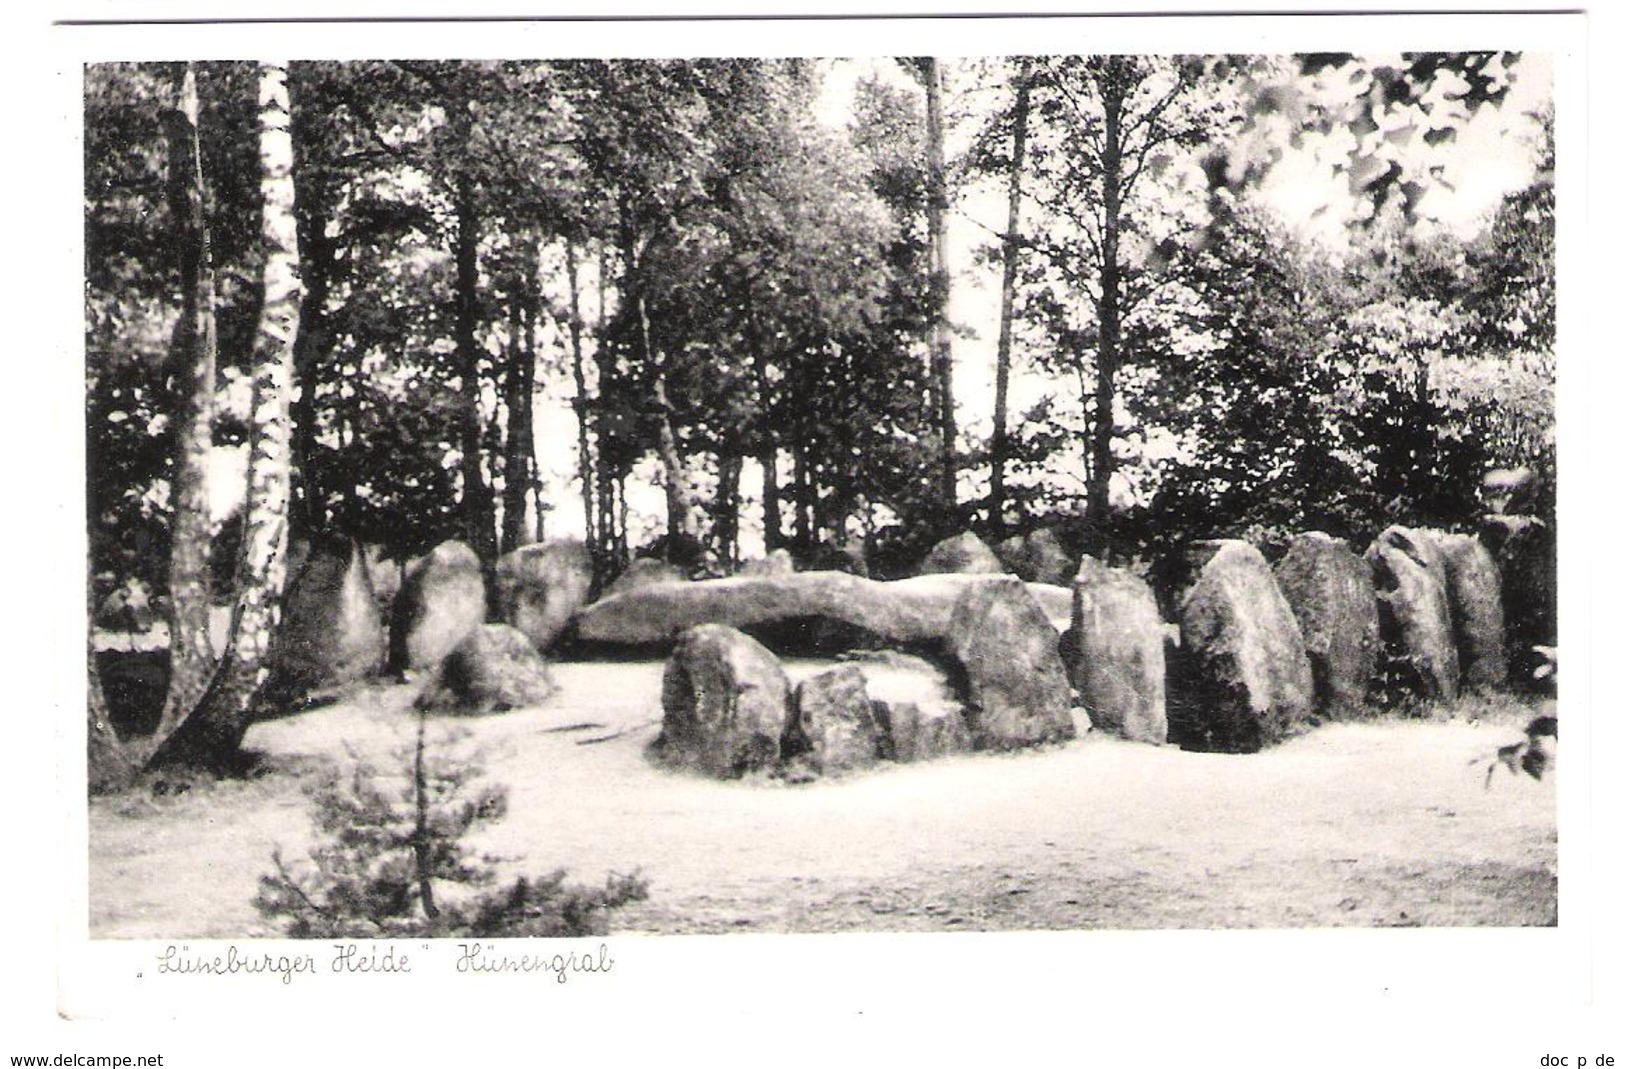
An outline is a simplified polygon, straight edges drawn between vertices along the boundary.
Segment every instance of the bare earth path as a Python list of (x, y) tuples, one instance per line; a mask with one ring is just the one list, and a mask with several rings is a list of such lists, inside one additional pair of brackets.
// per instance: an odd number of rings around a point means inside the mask
[[(561, 693), (548, 706), (465, 722), (492, 778), (510, 787), (510, 814), (480, 844), (502, 855), (524, 855), (519, 869), (541, 873), (562, 866), (583, 883), (639, 868), (651, 883), (651, 899), (616, 915), (617, 931), (658, 933), (1438, 925), (1544, 925), (1557, 920), (1555, 785), (1497, 774), (1492, 791), (1468, 761), (1518, 737), (1519, 724), (1399, 721), (1330, 725), (1257, 756), (1197, 755), (1092, 736), (1044, 752), (964, 757), (805, 785), (717, 783), (655, 770), (642, 753), (658, 731), (660, 664), (556, 664)], [(257, 780), (200, 785), (183, 793), (94, 800), (90, 810), (91, 936), (135, 938), (275, 936), (251, 905), (273, 846), (298, 856), (309, 842), (300, 774), (353, 749), (382, 756), (409, 739), (408, 689), (381, 687), (348, 704), (254, 727), (248, 740), (274, 770)]]

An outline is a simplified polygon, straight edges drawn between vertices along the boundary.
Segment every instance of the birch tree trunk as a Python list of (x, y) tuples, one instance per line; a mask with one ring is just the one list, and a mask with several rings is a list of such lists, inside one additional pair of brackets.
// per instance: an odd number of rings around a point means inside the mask
[(160, 745), (153, 762), (229, 769), (236, 760), (242, 737), (252, 719), (256, 693), (266, 673), (265, 656), (279, 619), (285, 575), (292, 461), (290, 406), (293, 376), (293, 343), (298, 331), (301, 295), (299, 280), (286, 65), (262, 63), (259, 82), (261, 191), (263, 196), (262, 239), (265, 247), (264, 296), (253, 357), (253, 404), (244, 535), (236, 575), (236, 601), (225, 651), (199, 703)]
[(1012, 113), (1012, 151), (1008, 184), (1007, 222), (1003, 243), (1003, 271), (1001, 289), (1000, 323), (996, 357), (994, 417), (990, 447), (990, 482), (988, 516), (991, 529), (997, 534), (1005, 530), (1005, 478), (1009, 449), (1008, 424), (1008, 398), (1016, 284), (1018, 279), (1022, 195), (1021, 186), (1024, 168), (1031, 83), (1031, 63), (1024, 59), (1017, 77), (1016, 96)]
[(954, 402), (951, 330), (948, 318), (949, 277), (945, 241), (947, 197), (941, 65), (934, 57), (922, 60), (927, 107), (927, 216), (930, 251), (930, 296), (931, 314), (930, 367), (940, 448), (939, 494), (944, 510), (951, 515), (957, 505), (955, 448), (957, 435)]

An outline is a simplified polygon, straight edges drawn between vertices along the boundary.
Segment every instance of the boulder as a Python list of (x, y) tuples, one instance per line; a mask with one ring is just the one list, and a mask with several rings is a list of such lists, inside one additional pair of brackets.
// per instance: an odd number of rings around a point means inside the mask
[(875, 719), (878, 755), (884, 759), (907, 763), (970, 751), (973, 745), (963, 717), (963, 705), (945, 667), (919, 656), (885, 650), (855, 654), (851, 662), (862, 674)]
[(289, 708), (320, 693), (367, 679), (379, 671), (385, 658), (386, 638), (365, 555), (357, 544), (347, 539), (320, 542), (308, 550), (302, 567), (288, 592), (281, 621), (267, 654), (267, 675), (261, 694), (272, 708)]
[(644, 557), (636, 559), (612, 582), (602, 596), (609, 597), (648, 587), (669, 583), (682, 583), (690, 581), (690, 577), (683, 569), (662, 560)]
[(556, 692), (545, 662), (527, 635), (507, 624), (486, 624), (479, 627), (445, 659), (443, 672), (420, 694), (416, 705), (429, 710), (467, 715), (491, 713), (541, 704)]
[(1167, 742), (1165, 633), (1155, 599), (1147, 583), (1125, 570), (1111, 568), (1087, 555), (1081, 561), (1074, 580), (1072, 619), (1063, 647), (1070, 680), (1094, 727), (1133, 740), (1159, 744)]
[[(662, 583), (608, 596), (582, 610), (575, 618), (576, 633), (581, 640), (637, 646), (669, 642), (691, 626), (720, 624), (743, 629), (817, 619), (843, 623), (886, 642), (907, 644), (939, 641), (945, 636), (957, 599), (967, 587), (1004, 580), (995, 576), (933, 575), (889, 582), (866, 579), (839, 572), (801, 572), (781, 576), (737, 577), (681, 583)], [(1070, 617), (1070, 591), (1035, 584), (1029, 589), (1056, 631), (1065, 627)]]
[(1023, 583), (1014, 576), (989, 579), (966, 587), (957, 600), (943, 640), (944, 652), (958, 664), (965, 685), (966, 722), (977, 749), (1008, 749), (1073, 738), (1076, 732), (1070, 713), (1071, 691), (1060, 655), (1057, 631)]
[(874, 765), (879, 755), (879, 734), (863, 671), (855, 665), (847, 664), (823, 672), (802, 681), (795, 688), (789, 720), (781, 746), (781, 755), (785, 760), (801, 759), (817, 772), (841, 772)]
[(593, 560), (587, 548), (581, 541), (563, 540), (520, 547), (498, 559), (495, 576), (495, 594), (499, 617), (530, 639), (538, 652), (546, 653), (574, 615), (586, 603), (593, 580)]
[(485, 622), (487, 604), (480, 560), (466, 544), (447, 540), (410, 565), (393, 606), (389, 647), (389, 671), (404, 676), (408, 671), (437, 670), (447, 657)]
[(1489, 552), (1477, 538), (1460, 533), (1432, 533), (1431, 539), (1443, 560), (1446, 588), (1462, 684), (1476, 688), (1505, 686), (1508, 674), (1502, 588), (1499, 571)]
[(1063, 586), (1071, 582), (1076, 572), (1072, 559), (1065, 550), (1058, 536), (1052, 529), (1044, 528), (1026, 535), (1013, 536), (998, 543), (992, 548), (1006, 569), (1028, 582)]
[(1370, 565), (1351, 550), (1344, 541), (1321, 532), (1311, 532), (1296, 536), (1275, 568), (1275, 579), (1297, 619), (1312, 670), (1316, 712), (1331, 719), (1348, 719), (1363, 714), (1368, 691), (1375, 674), (1381, 646), (1377, 598)]
[(1533, 517), (1498, 517), (1494, 555), (1502, 578), (1504, 616), (1512, 670), (1519, 681), (1526, 681), (1541, 662), (1532, 647), (1556, 645), (1558, 641), (1556, 532), (1553, 528)]
[(796, 570), (792, 559), (788, 551), (782, 548), (772, 550), (765, 558), (743, 562), (737, 573), (742, 576), (773, 576), (793, 574)]
[(1378, 536), (1378, 540), (1405, 553), (1429, 569), (1436, 576), (1443, 577), (1446, 573), (1446, 563), (1437, 537), (1443, 532), (1422, 528), (1416, 528), (1395, 524), (1388, 527)]
[(1181, 646), (1169, 689), (1179, 691), (1170, 711), (1170, 739), (1185, 749), (1249, 754), (1283, 739), (1303, 722), (1312, 709), (1313, 681), (1301, 631), (1261, 552), (1243, 541), (1227, 540), (1211, 545), (1212, 551), (1181, 606)]
[[(1441, 559), (1433, 548), (1401, 528), (1389, 528), (1372, 543), (1364, 556), (1371, 566), (1379, 603), (1379, 625), (1386, 656), (1386, 673), (1389, 689), (1409, 692), (1426, 699), (1452, 701), (1459, 693), (1459, 665)], [(1436, 568), (1426, 561), (1441, 562)]]
[(928, 553), (918, 570), (920, 575), (949, 574), (1000, 574), (1005, 572), (1005, 568), (998, 558), (978, 536), (970, 531), (938, 542)]
[(737, 778), (748, 772), (770, 769), (779, 761), (781, 740), (786, 730), (789, 682), (776, 657), (762, 645), (736, 629), (719, 625), (701, 625), (684, 632), (665, 668), (662, 686), (663, 727), (652, 752), (661, 763), (724, 778)]
[(942, 707), (905, 700), (880, 700), (872, 703), (879, 736), (879, 754), (886, 759), (906, 763), (930, 760), (954, 754), (970, 752), (973, 748), (972, 740), (961, 718), (946, 711)]

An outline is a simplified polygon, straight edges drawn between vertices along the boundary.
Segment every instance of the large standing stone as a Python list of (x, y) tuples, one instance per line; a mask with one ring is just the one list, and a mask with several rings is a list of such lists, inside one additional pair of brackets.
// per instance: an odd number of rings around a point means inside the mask
[(1381, 649), (1377, 599), (1370, 566), (1339, 539), (1318, 531), (1297, 536), (1275, 568), (1275, 578), (1300, 626), (1313, 677), (1316, 711), (1331, 719), (1346, 719), (1362, 715)]
[(485, 621), (487, 605), (480, 560), (466, 544), (447, 540), (409, 567), (393, 606), (389, 650), (389, 670), (396, 674), (425, 669), (435, 669)]
[(385, 657), (385, 635), (365, 555), (355, 543), (346, 539), (321, 542), (310, 549), (287, 597), (282, 618), (267, 656), (268, 674), (261, 693), (270, 706), (287, 708), (316, 693), (369, 678), (379, 670)]
[(1531, 650), (1535, 645), (1552, 646), (1558, 642), (1556, 531), (1538, 518), (1523, 516), (1500, 516), (1486, 528), (1486, 536), (1492, 536), (1503, 585), (1504, 618), (1514, 671), (1520, 680), (1529, 680), (1531, 672), (1543, 662)]
[(873, 765), (878, 757), (879, 736), (863, 670), (848, 663), (802, 680), (795, 688), (792, 710), (781, 747), (782, 756), (787, 759), (801, 757), (814, 769), (821, 772), (841, 772)]
[(565, 540), (521, 547), (503, 556), (498, 562), (496, 570), (496, 598), (499, 617), (530, 639), (538, 652), (546, 653), (573, 615), (586, 603), (593, 579), (593, 561), (587, 548), (581, 541)]
[(1500, 573), (1488, 551), (1477, 538), (1464, 533), (1431, 533), (1431, 539), (1443, 561), (1449, 605), (1462, 683), (1474, 687), (1499, 687), (1507, 682), (1506, 639)]
[(417, 704), (427, 709), (465, 714), (485, 714), (540, 704), (556, 692), (545, 662), (528, 636), (507, 624), (486, 624), (479, 627), (446, 658), (443, 673), (421, 694)]
[(1217, 543), (1182, 604), (1180, 670), (1175, 677), (1184, 690), (1170, 724), (1170, 738), (1186, 749), (1250, 753), (1282, 740), (1304, 720), (1312, 706), (1313, 682), (1301, 631), (1262, 554), (1248, 543), (1228, 539)]
[(1016, 535), (1001, 541), (993, 547), (996, 555), (1008, 570), (1028, 582), (1064, 586), (1071, 582), (1077, 570), (1053, 529), (1043, 528), (1026, 535)]
[(789, 682), (776, 657), (762, 645), (734, 628), (718, 625), (701, 625), (684, 633), (666, 666), (662, 685), (663, 729), (654, 747), (657, 758), (666, 764), (700, 771), (722, 778), (735, 778), (752, 771), (770, 768), (777, 763), (786, 726)]
[(1378, 593), (1380, 627), (1388, 661), (1387, 672), (1392, 688), (1409, 691), (1427, 699), (1450, 701), (1458, 696), (1460, 679), (1458, 658), (1441, 557), (1431, 543), (1404, 528), (1391, 527), (1380, 535), (1366, 551)]
[(982, 581), (967, 587), (957, 601), (944, 640), (945, 652), (963, 668), (968, 725), (978, 749), (1007, 749), (1073, 738), (1076, 732), (1070, 714), (1070, 688), (1060, 655), (1057, 631), (1020, 579), (1013, 576)]
[(941, 574), (999, 574), (1005, 572), (1005, 567), (987, 545), (971, 531), (938, 542), (926, 556), (919, 569), (920, 575)]
[(1164, 628), (1150, 587), (1133, 573), (1109, 567), (1087, 555), (1080, 562), (1073, 585), (1072, 625), (1067, 643), (1069, 676), (1095, 727), (1134, 740), (1159, 744), (1166, 743), (1168, 731), (1165, 697), (1166, 673)]

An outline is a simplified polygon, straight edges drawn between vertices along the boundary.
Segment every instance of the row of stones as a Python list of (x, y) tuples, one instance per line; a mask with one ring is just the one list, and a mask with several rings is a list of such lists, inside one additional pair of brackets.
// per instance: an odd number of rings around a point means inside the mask
[[(1182, 601), (1177, 641), (1171, 643), (1149, 587), (1133, 574), (1084, 557), (1073, 579), (1071, 627), (1058, 638), (1028, 588), (1011, 577), (964, 586), (940, 645), (962, 683), (967, 730), (958, 730), (952, 712), (928, 718), (943, 748), (1010, 748), (1072, 735), (1069, 730), (1033, 731), (1028, 723), (1059, 724), (1060, 682), (1069, 683), (1096, 727), (1130, 739), (1207, 750), (1253, 752), (1298, 730), (1312, 712), (1335, 719), (1358, 714), (1385, 656), (1423, 697), (1453, 699), (1461, 683), (1496, 686), (1506, 675), (1497, 569), (1485, 549), (1473, 537), (1395, 527), (1384, 532), (1361, 558), (1340, 541), (1318, 532), (1300, 536), (1273, 571), (1258, 550), (1242, 541), (1207, 542), (1194, 547), (1203, 567)], [(806, 682), (792, 695), (773, 654), (731, 626), (707, 622), (685, 631), (667, 668), (660, 753), (669, 762), (723, 776), (806, 760), (815, 770), (858, 767), (886, 754), (894, 722), (918, 723), (864, 694), (858, 668)], [(705, 613), (738, 618), (763, 602), (759, 577), (736, 597), (698, 601)], [(648, 590), (633, 605), (681, 620), (684, 601), (674, 590)], [(784, 576), (776, 584), (789, 590), (828, 580)], [(847, 592), (864, 591), (867, 580), (844, 580)]]

